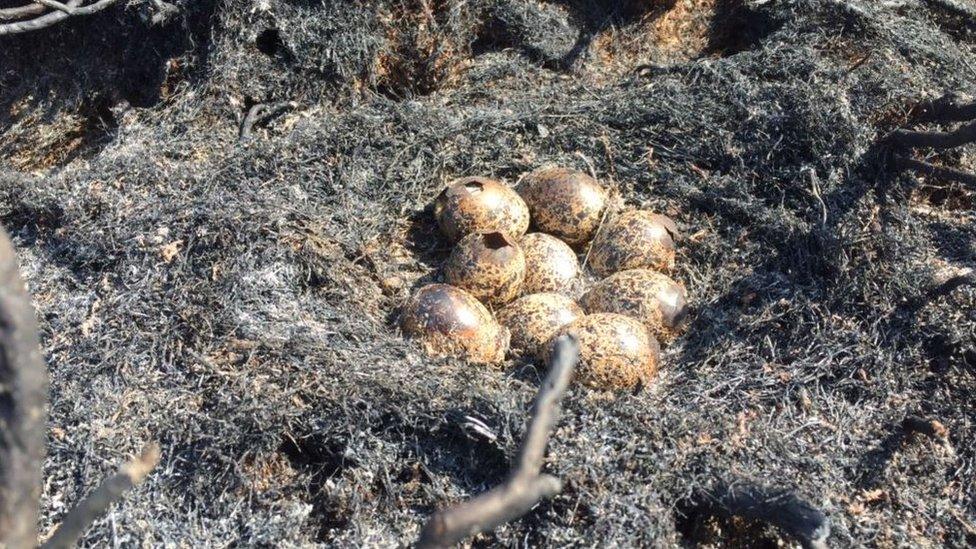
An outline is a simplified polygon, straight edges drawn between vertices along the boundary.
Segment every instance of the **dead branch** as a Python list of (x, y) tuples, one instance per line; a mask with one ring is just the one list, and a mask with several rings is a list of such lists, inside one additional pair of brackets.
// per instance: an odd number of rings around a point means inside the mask
[(75, 12), (75, 8), (55, 0), (34, 0), (36, 3), (41, 4), (46, 7), (59, 11), (61, 11), (69, 15), (73, 15)]
[(910, 170), (915, 172), (920, 175), (935, 177), (968, 185), (976, 188), (976, 174), (966, 172), (952, 168), (934, 165), (926, 162), (897, 155), (894, 158), (895, 167), (901, 170)]
[(160, 457), (160, 449), (157, 443), (150, 443), (140, 455), (122, 467), (116, 474), (102, 482), (102, 484), (71, 510), (49, 540), (42, 545), (42, 549), (66, 549), (72, 547), (85, 530), (129, 490), (143, 481), (152, 469), (158, 464)]
[[(44, 442), (48, 380), (46, 369), (41, 356), (37, 327), (32, 304), (19, 277), (13, 247), (4, 231), (0, 227), (0, 546), (16, 549), (36, 546), (37, 534), (36, 530), (45, 448)], [(126, 491), (143, 480), (159, 459), (159, 447), (153, 443), (137, 459), (125, 466), (114, 476), (106, 481), (67, 515), (64, 521), (44, 547), (67, 548), (115, 501)]]
[(912, 148), (929, 147), (941, 150), (958, 147), (971, 143), (976, 142), (976, 120), (962, 125), (953, 131), (945, 132), (931, 132), (900, 129), (893, 131), (888, 138), (891, 143), (905, 147)]
[(896, 129), (881, 142), (893, 146), (894, 154), (890, 157), (897, 170), (910, 170), (922, 175), (934, 176), (976, 187), (976, 175), (959, 170), (935, 165), (908, 157), (906, 149), (927, 147), (939, 150), (954, 148), (976, 142), (976, 103), (967, 96), (956, 93), (948, 93), (933, 101), (921, 102), (915, 108), (919, 119), (941, 122), (957, 121), (961, 120), (968, 121), (954, 130), (946, 132), (937, 132)]
[(47, 373), (40, 353), (36, 321), (30, 299), (19, 276), (13, 248), (4, 231), (0, 227), (0, 547), (20, 548), (34, 546), (41, 484), (41, 468), (45, 453), (44, 439), (46, 418)]
[[(36, 16), (32, 19), (0, 24), (0, 36), (24, 33), (38, 30), (52, 26), (72, 16), (88, 15), (96, 13), (105, 9), (116, 3), (119, 0), (99, 0), (87, 6), (83, 6), (83, 0), (70, 0), (66, 3), (61, 3), (54, 0), (35, 0), (33, 5), (40, 6), (41, 10), (28, 6), (3, 10), (1, 19), (14, 19), (25, 16)], [(51, 7), (55, 11), (46, 11)]]
[(39, 15), (45, 12), (46, 10), (45, 6), (38, 4), (29, 4), (24, 6), (12, 8), (0, 9), (0, 21), (12, 20), (25, 18), (26, 17)]
[(568, 386), (578, 359), (578, 343), (570, 336), (563, 336), (555, 342), (554, 352), (549, 362), (549, 372), (542, 384), (531, 411), (527, 433), (508, 479), (501, 485), (473, 499), (436, 513), (424, 527), (417, 544), (417, 548), (436, 548), (454, 545), (466, 537), (492, 529), (524, 515), (542, 499), (551, 497), (561, 492), (561, 481), (553, 476), (540, 474), (549, 437), (557, 421), (559, 404)]

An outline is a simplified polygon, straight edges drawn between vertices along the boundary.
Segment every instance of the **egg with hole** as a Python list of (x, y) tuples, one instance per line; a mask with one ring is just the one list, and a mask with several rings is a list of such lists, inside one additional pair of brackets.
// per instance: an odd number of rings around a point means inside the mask
[(599, 226), (605, 209), (608, 203), (608, 193), (597, 180), (584, 173), (563, 168), (544, 168), (528, 174), (518, 185), (518, 192), (528, 206), (534, 226), (541, 232), (552, 234), (572, 246), (581, 246), (590, 240)]
[(453, 181), (438, 195), (434, 205), (434, 213), (441, 231), (452, 242), (456, 242), (468, 234), (494, 232), (504, 232), (516, 237), (524, 235), (529, 226), (529, 210), (522, 198), (513, 189), (498, 181), (481, 177), (468, 177)]
[(490, 232), (472, 234), (465, 237), (458, 243), (444, 264), (444, 277), (446, 282), (464, 289), (487, 304), (496, 305), (507, 303), (519, 295), (526, 273), (526, 264), (524, 254), (519, 245), (505, 232)]
[(544, 292), (569, 293), (579, 278), (581, 270), (579, 261), (576, 254), (567, 244), (555, 237), (542, 233), (529, 233), (522, 237), (519, 242), (525, 256), (526, 266), (526, 274), (522, 290), (523, 294), (532, 294)]
[(612, 219), (601, 228), (591, 244), (588, 256), (588, 265), (599, 277), (625, 270), (641, 268), (668, 271), (673, 268), (675, 259), (675, 242), (679, 236), (678, 228), (674, 221), (665, 216), (641, 210), (629, 210)]
[[(641, 322), (630, 317), (614, 313), (597, 313), (584, 316), (562, 328), (556, 335), (570, 334), (578, 339), (580, 350), (580, 359), (575, 378), (588, 387), (608, 390), (633, 388), (639, 384), (649, 384), (657, 374), (660, 358), (660, 348), (658, 342)], [(551, 357), (554, 342), (550, 341), (547, 347), (547, 355)]]
[(554, 293), (538, 293), (524, 296), (514, 301), (497, 313), (498, 321), (511, 331), (511, 348), (529, 356), (543, 356), (548, 342), (566, 325), (583, 316), (583, 309), (570, 298)]
[(405, 335), (420, 342), (428, 353), (436, 357), (455, 356), (479, 363), (497, 363), (503, 360), (509, 345), (510, 331), (497, 323), (488, 309), (472, 295), (462, 289), (444, 284), (431, 284), (421, 288), (410, 297), (401, 312), (401, 327)]
[(638, 319), (659, 339), (672, 339), (683, 323), (688, 313), (687, 293), (684, 287), (666, 275), (647, 269), (634, 269), (619, 272), (594, 284), (581, 299), (581, 304), (587, 313), (618, 313)]

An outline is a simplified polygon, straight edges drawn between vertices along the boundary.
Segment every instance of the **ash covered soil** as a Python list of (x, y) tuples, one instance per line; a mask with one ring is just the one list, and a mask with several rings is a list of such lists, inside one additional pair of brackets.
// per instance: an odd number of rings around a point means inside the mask
[[(501, 483), (525, 429), (526, 411), (544, 373), (539, 365), (511, 360), (500, 370), (429, 358), (396, 332), (396, 310), (414, 288), (433, 279), (450, 248), (438, 235), (428, 205), (446, 181), (481, 174), (513, 183), (526, 171), (552, 163), (591, 172), (613, 188), (619, 200), (674, 217), (685, 232), (675, 277), (688, 287), (694, 309), (687, 332), (666, 347), (658, 382), (631, 394), (602, 393), (577, 386), (569, 393), (544, 469), (564, 479), (564, 492), (520, 520), (474, 540), (475, 546), (775, 545), (782, 535), (765, 525), (706, 518), (695, 495), (724, 483), (746, 481), (791, 491), (829, 516), (832, 545), (904, 546), (976, 544), (976, 209), (972, 187), (893, 170), (881, 139), (894, 128), (912, 126), (918, 101), (976, 89), (976, 29), (970, 0), (901, 0), (451, 1), (181, 0), (154, 22), (153, 3), (137, 1), (45, 31), (0, 39), (0, 222), (13, 235), (40, 320), (52, 387), (41, 527), (48, 532), (80, 497), (151, 439), (162, 442), (160, 467), (86, 534), (84, 544), (211, 546), (240, 545), (406, 546), (436, 508)], [(976, 147), (939, 153), (922, 149), (915, 157), (962, 170), (976, 170)], [(289, 101), (295, 107), (257, 122), (249, 139), (239, 139), (242, 121), (253, 104)], [(936, 419), (948, 429), (948, 439), (904, 435), (906, 415)], [(457, 417), (476, 416), (495, 432), (494, 440), (462, 428)]]

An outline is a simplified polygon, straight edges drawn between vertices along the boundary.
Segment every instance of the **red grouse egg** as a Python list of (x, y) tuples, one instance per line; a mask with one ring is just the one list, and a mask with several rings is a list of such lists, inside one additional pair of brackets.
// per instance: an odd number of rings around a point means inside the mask
[(588, 266), (600, 277), (624, 270), (642, 268), (667, 271), (673, 269), (675, 258), (675, 242), (680, 234), (674, 221), (665, 216), (641, 210), (631, 210), (621, 214), (602, 227), (591, 244), (588, 259)]
[(471, 233), (504, 232), (517, 238), (527, 231), (529, 224), (529, 211), (524, 201), (513, 189), (498, 181), (481, 177), (467, 177), (453, 182), (440, 193), (434, 204), (435, 216), (442, 231), (451, 242), (456, 242)]
[(421, 342), (426, 351), (433, 356), (457, 356), (478, 363), (496, 363), (502, 361), (508, 348), (510, 336), (509, 330), (496, 322), (487, 308), (473, 296), (461, 289), (445, 284), (431, 284), (421, 288), (407, 301), (401, 313), (401, 326), (405, 335)]
[(528, 206), (534, 226), (541, 232), (552, 234), (572, 246), (581, 246), (590, 240), (599, 226), (605, 209), (608, 203), (608, 194), (597, 180), (584, 173), (563, 168), (544, 168), (527, 175), (518, 186), (518, 192)]
[(498, 313), (498, 321), (511, 331), (512, 347), (530, 356), (542, 356), (550, 339), (563, 327), (583, 316), (583, 310), (570, 298), (554, 293), (536, 293), (519, 298), (507, 306)]
[(524, 294), (532, 294), (546, 292), (569, 293), (579, 278), (581, 269), (576, 253), (564, 242), (550, 235), (543, 233), (531, 233), (523, 236), (519, 243), (525, 256), (526, 266), (526, 275), (522, 290)]
[(618, 313), (641, 320), (649, 330), (660, 339), (671, 339), (680, 328), (688, 313), (687, 293), (684, 287), (666, 275), (647, 269), (634, 269), (619, 272), (595, 284), (581, 299), (582, 306), (589, 313)]
[[(580, 360), (575, 377), (583, 384), (594, 388), (611, 390), (631, 388), (641, 383), (648, 384), (657, 374), (660, 357), (660, 345), (642, 323), (632, 318), (614, 313), (598, 313), (584, 316), (563, 327), (557, 335), (574, 335), (579, 342)], [(554, 345), (550, 342), (547, 353), (552, 353)]]
[(445, 281), (466, 290), (483, 302), (494, 305), (507, 303), (519, 295), (526, 273), (526, 264), (524, 255), (519, 245), (508, 234), (500, 232), (470, 234), (459, 242), (448, 258), (444, 266)]

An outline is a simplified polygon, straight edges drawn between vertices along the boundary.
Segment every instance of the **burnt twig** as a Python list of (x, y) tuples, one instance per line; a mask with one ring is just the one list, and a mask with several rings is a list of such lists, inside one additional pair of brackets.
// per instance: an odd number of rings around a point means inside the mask
[(919, 113), (918, 118), (940, 122), (969, 120), (954, 130), (945, 132), (919, 131), (903, 129), (897, 129), (887, 136), (882, 142), (893, 146), (894, 152), (891, 158), (895, 167), (899, 170), (911, 170), (921, 175), (931, 175), (976, 187), (976, 175), (951, 168), (938, 166), (922, 161), (909, 158), (905, 153), (907, 149), (927, 147), (939, 150), (951, 149), (976, 142), (976, 103), (961, 94), (949, 93), (933, 101), (919, 103), (916, 108)]
[(20, 279), (13, 248), (4, 231), (0, 227), (0, 547), (29, 547), (35, 545), (38, 506), (41, 484), (41, 468), (45, 453), (44, 439), (46, 416), (47, 373), (40, 353), (36, 321), (30, 300)]
[(897, 145), (914, 148), (927, 147), (938, 149), (949, 149), (976, 142), (976, 121), (972, 121), (952, 131), (946, 132), (930, 132), (899, 129), (892, 132), (888, 138), (890, 142)]
[[(87, 6), (83, 5), (84, 0), (73, 0), (63, 3), (52, 0), (36, 0), (33, 4), (17, 8), (10, 8), (0, 11), (0, 20), (12, 20), (13, 22), (0, 24), (0, 36), (35, 31), (52, 26), (72, 16), (89, 15), (103, 10), (115, 4), (118, 0), (98, 0)], [(16, 19), (25, 17), (34, 17), (30, 19), (20, 21)]]
[(286, 101), (271, 104), (261, 103), (257, 103), (250, 108), (241, 125), (239, 136), (239, 141), (243, 142), (251, 138), (253, 129), (258, 123), (263, 123), (287, 111), (297, 108), (298, 104), (291, 101)]
[[(19, 277), (13, 248), (4, 231), (0, 227), (0, 547), (22, 548), (36, 546), (37, 536), (36, 526), (41, 484), (41, 468), (43, 464), (47, 393), (47, 372), (41, 357), (36, 321), (31, 302)], [(153, 443), (135, 460), (121, 469), (119, 473), (106, 481), (67, 515), (64, 521), (44, 547), (67, 548), (115, 501), (127, 490), (140, 482), (159, 461), (159, 447)]]
[(49, 8), (59, 11), (61, 11), (69, 15), (74, 15), (75, 11), (74, 7), (55, 0), (33, 0), (37, 3)]
[(20, 19), (27, 17), (43, 14), (46, 10), (45, 6), (38, 4), (28, 4), (28, 5), (12, 8), (0, 9), (0, 21), (6, 21)]
[(148, 474), (158, 463), (160, 456), (160, 447), (153, 443), (146, 447), (140, 455), (122, 467), (116, 474), (102, 482), (102, 484), (71, 510), (49, 540), (42, 545), (42, 549), (66, 549), (73, 546), (86, 529), (126, 492), (143, 481)]
[(540, 473), (548, 440), (557, 420), (559, 404), (567, 388), (578, 359), (578, 344), (572, 337), (564, 336), (556, 341), (553, 355), (549, 363), (549, 372), (543, 383), (535, 400), (531, 413), (527, 433), (508, 479), (501, 485), (473, 499), (436, 513), (423, 528), (417, 548), (433, 548), (450, 546), (469, 536), (495, 528), (502, 524), (523, 516), (542, 499), (554, 496), (561, 491), (561, 482), (558, 478)]

